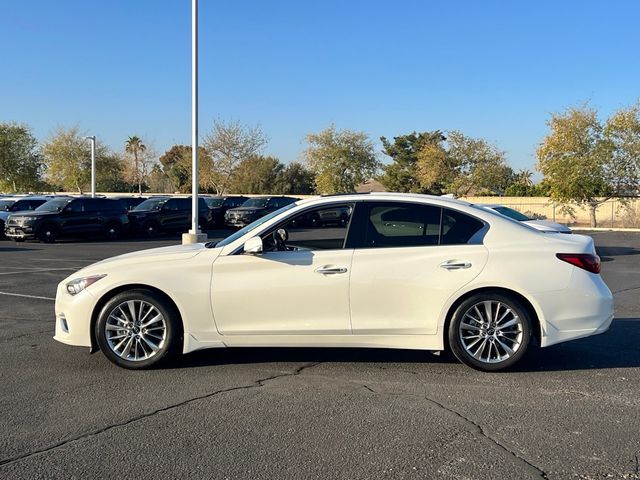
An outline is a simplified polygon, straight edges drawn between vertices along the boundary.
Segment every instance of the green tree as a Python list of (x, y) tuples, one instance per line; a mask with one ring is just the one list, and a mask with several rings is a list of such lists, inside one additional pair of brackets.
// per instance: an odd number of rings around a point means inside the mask
[(605, 176), (610, 183), (612, 194), (618, 196), (637, 196), (640, 192), (640, 103), (630, 107), (622, 109), (614, 113), (607, 121), (604, 127), (604, 137), (605, 147), (608, 153), (607, 160), (604, 166)]
[(40, 189), (43, 183), (42, 179), (43, 165), (42, 158), (38, 150), (37, 141), (27, 126), (8, 123), (0, 123), (0, 190), (16, 192), (23, 192)]
[(324, 194), (345, 193), (355, 191), (355, 187), (366, 180), (376, 175), (380, 167), (380, 163), (376, 156), (373, 144), (365, 133), (347, 130), (337, 131), (333, 124), (326, 129), (317, 134), (309, 134), (306, 138), (309, 145), (305, 153), (309, 167), (314, 174), (317, 191)]
[(429, 192), (438, 194), (451, 193), (459, 196), (503, 193), (512, 182), (513, 176), (513, 170), (507, 165), (505, 153), (482, 139), (468, 137), (458, 131), (450, 131), (446, 140), (426, 142), (417, 153), (416, 174), (420, 186)]
[(538, 167), (550, 189), (550, 198), (564, 205), (565, 211), (571, 212), (569, 204), (574, 203), (585, 206), (589, 209), (591, 227), (597, 227), (596, 211), (598, 206), (614, 193), (608, 167), (611, 163), (612, 153), (611, 143), (605, 141), (604, 130), (593, 108), (585, 107), (572, 107), (559, 114), (553, 114), (547, 123), (550, 130), (537, 149)]
[[(190, 146), (182, 145), (174, 145), (158, 159), (164, 172), (173, 185), (173, 190), (183, 193), (189, 193), (191, 190), (191, 181), (192, 161), (191, 154), (192, 150)], [(209, 193), (215, 190), (213, 163), (208, 151), (204, 147), (199, 147), (199, 174), (200, 192)]]
[[(50, 182), (63, 190), (71, 191), (76, 189), (81, 195), (90, 183), (91, 173), (91, 159), (89, 143), (79, 131), (78, 126), (67, 129), (59, 127), (54, 134), (44, 145), (43, 150), (45, 162), (47, 166), (47, 176)], [(96, 141), (96, 164), (105, 151), (105, 147)]]
[(103, 192), (124, 192), (131, 191), (134, 186), (125, 180), (125, 162), (119, 154), (105, 150), (96, 159), (96, 190)]
[(283, 165), (277, 158), (269, 156), (255, 155), (241, 161), (235, 170), (229, 185), (229, 191), (236, 193), (261, 194), (273, 193), (274, 185), (279, 175), (283, 169)]
[(174, 191), (183, 192), (188, 191), (189, 187), (191, 172), (190, 157), (191, 159), (191, 147), (184, 145), (174, 145), (159, 157), (159, 161), (162, 166), (163, 171), (172, 183)]
[(388, 191), (416, 193), (430, 193), (428, 189), (422, 186), (418, 179), (417, 165), (418, 159), (418, 152), (426, 148), (432, 148), (434, 153), (446, 138), (441, 131), (414, 133), (394, 137), (391, 143), (385, 136), (380, 139), (383, 145), (383, 153), (392, 158), (392, 162), (384, 167), (384, 171), (379, 180)]
[(138, 136), (129, 136), (125, 143), (125, 151), (133, 156), (133, 174), (132, 176), (134, 181), (138, 186), (138, 193), (142, 194), (142, 185), (147, 173), (147, 163), (142, 156), (147, 149), (146, 145), (142, 141)]
[(218, 195), (227, 192), (230, 188), (233, 175), (240, 162), (260, 153), (267, 143), (266, 137), (259, 126), (253, 127), (246, 126), (236, 121), (224, 122), (215, 120), (211, 132), (205, 136), (203, 144), (211, 163), (208, 181)]
[(292, 162), (282, 169), (277, 178), (272, 193), (284, 195), (305, 195), (312, 194), (314, 190), (314, 174), (302, 164), (298, 162)]
[(151, 170), (149, 174), (148, 182), (150, 191), (156, 193), (173, 193), (175, 190), (173, 183), (167, 175), (163, 170), (160, 164), (156, 163), (152, 165)]

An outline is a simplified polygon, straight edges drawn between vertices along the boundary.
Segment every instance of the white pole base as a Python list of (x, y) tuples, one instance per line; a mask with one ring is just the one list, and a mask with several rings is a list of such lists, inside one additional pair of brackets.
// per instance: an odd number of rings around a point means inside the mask
[(201, 243), (207, 242), (208, 238), (207, 234), (203, 233), (194, 233), (188, 232), (190, 233), (182, 233), (182, 245), (190, 244)]

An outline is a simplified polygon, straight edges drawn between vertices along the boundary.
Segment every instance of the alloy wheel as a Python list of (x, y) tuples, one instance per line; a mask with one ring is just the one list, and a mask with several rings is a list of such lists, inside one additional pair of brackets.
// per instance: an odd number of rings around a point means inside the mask
[(503, 362), (513, 356), (521, 347), (523, 343), (524, 331), (523, 321), (515, 311), (508, 305), (500, 301), (492, 300), (487, 300), (476, 303), (466, 310), (459, 324), (458, 333), (461, 343), (468, 355), (480, 362), (493, 364)]
[(111, 350), (122, 359), (135, 362), (149, 359), (156, 355), (163, 347), (166, 341), (167, 333), (167, 323), (161, 312), (151, 303), (141, 300), (128, 300), (119, 304), (111, 310), (105, 324), (105, 335), (107, 343)]

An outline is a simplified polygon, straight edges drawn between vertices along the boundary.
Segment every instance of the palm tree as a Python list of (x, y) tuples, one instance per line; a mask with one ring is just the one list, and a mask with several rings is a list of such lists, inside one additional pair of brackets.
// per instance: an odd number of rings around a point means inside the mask
[(533, 173), (527, 169), (520, 169), (516, 175), (517, 179), (517, 183), (518, 183), (524, 186), (529, 187), (533, 185), (533, 181), (532, 179)]
[(125, 144), (125, 152), (130, 153), (134, 156), (135, 168), (135, 177), (137, 181), (138, 185), (139, 194), (141, 194), (142, 172), (139, 163), (139, 157), (138, 155), (146, 150), (146, 146), (143, 144), (141, 139), (137, 136), (129, 136)]

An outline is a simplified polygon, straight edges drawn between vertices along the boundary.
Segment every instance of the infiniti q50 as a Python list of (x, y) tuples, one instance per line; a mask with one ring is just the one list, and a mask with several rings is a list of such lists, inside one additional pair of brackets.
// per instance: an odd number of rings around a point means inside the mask
[[(102, 351), (116, 365), (134, 369), (151, 367), (176, 355), (206, 348), (247, 347), (372, 347), (451, 351), (460, 361), (478, 370), (495, 371), (514, 365), (533, 344), (543, 347), (607, 331), (613, 317), (612, 295), (599, 274), (600, 262), (590, 237), (579, 235), (547, 235), (495, 212), (454, 199), (421, 195), (377, 194), (318, 197), (292, 203), (244, 227), (218, 243), (174, 246), (126, 254), (90, 265), (61, 282), (56, 293), (56, 341)], [(348, 214), (344, 222), (314, 225), (301, 220), (338, 209)]]

